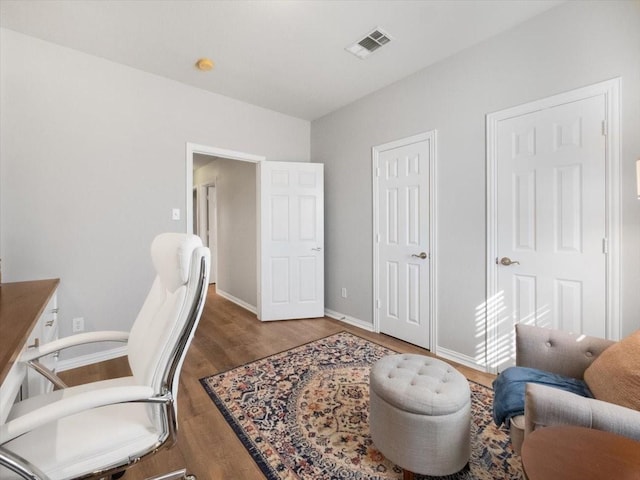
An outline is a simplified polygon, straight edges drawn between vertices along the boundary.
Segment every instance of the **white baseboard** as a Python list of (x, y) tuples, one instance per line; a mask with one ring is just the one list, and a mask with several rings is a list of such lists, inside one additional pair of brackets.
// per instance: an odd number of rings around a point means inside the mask
[(257, 307), (246, 302), (220, 289), (216, 288), (216, 293), (222, 297), (257, 315)]
[(124, 356), (127, 354), (127, 346), (123, 346), (90, 354), (83, 355), (58, 361), (56, 365), (56, 371), (60, 372), (88, 365)]
[[(60, 372), (120, 357), (126, 355), (127, 351), (127, 347), (123, 346), (94, 353), (57, 361), (56, 371)], [(441, 358), (450, 360), (473, 369), (483, 372), (487, 371), (486, 367), (478, 362), (472, 357), (463, 355), (458, 352), (441, 347), (436, 347), (436, 355)], [(350, 325), (372, 332), (374, 331), (373, 325), (360, 319), (343, 314), (329, 309), (325, 309), (325, 315), (329, 317)], [(217, 293), (232, 302), (256, 314), (256, 308), (237, 298), (224, 292), (217, 291)]]
[(325, 316), (338, 320), (347, 324), (361, 328), (368, 331), (373, 332), (373, 325), (360, 319), (343, 314), (329, 309), (325, 309)]
[(453, 361), (457, 363), (482, 372), (486, 372), (487, 370), (485, 366), (478, 362), (475, 358), (462, 354), (458, 352), (438, 346), (436, 348), (436, 356)]

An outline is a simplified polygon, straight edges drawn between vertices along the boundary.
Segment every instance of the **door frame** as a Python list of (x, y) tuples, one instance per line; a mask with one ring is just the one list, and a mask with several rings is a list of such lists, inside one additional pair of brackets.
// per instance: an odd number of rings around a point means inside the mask
[(242, 161), (256, 164), (266, 160), (265, 156), (230, 150), (188, 142), (186, 144), (185, 164), (186, 174), (186, 206), (185, 210), (186, 214), (186, 233), (193, 234), (193, 207), (191, 198), (193, 187), (193, 154), (200, 154), (232, 160)]
[(203, 207), (207, 207), (206, 203), (203, 199), (204, 197), (204, 193), (209, 185), (215, 185), (208, 183), (200, 185), (196, 188), (194, 184), (194, 191), (196, 191), (197, 201), (196, 208), (194, 212), (195, 217), (194, 220), (194, 225), (196, 228), (193, 233), (198, 236), (202, 237), (203, 224), (205, 223)]
[[(194, 233), (202, 238), (204, 233), (207, 239), (206, 246), (211, 247), (211, 237), (209, 231), (211, 227), (209, 223), (210, 208), (209, 188), (213, 188), (216, 201), (216, 217), (217, 215), (217, 189), (216, 191), (217, 177), (214, 182), (199, 185), (197, 189), (194, 187), (197, 192), (197, 207), (194, 213), (195, 217), (195, 224), (198, 229)], [(215, 252), (212, 251), (212, 258), (210, 272), (210, 283), (217, 283), (217, 247)], [(213, 225), (215, 242), (217, 246), (217, 224)]]
[(429, 256), (430, 260), (429, 265), (429, 328), (430, 332), (429, 349), (432, 354), (437, 354), (437, 334), (436, 267), (437, 258), (436, 251), (436, 180), (437, 130), (433, 130), (372, 147), (372, 180), (373, 202), (373, 229), (372, 234), (373, 254), (373, 329), (375, 333), (380, 333), (379, 307), (380, 303), (379, 296), (379, 244), (377, 240), (379, 229), (379, 223), (378, 219), (380, 207), (378, 198), (379, 194), (379, 156), (381, 152), (422, 141), (429, 140), (429, 151), (430, 155), (429, 164), (429, 241), (430, 247)]
[(606, 283), (606, 309), (605, 328), (608, 339), (619, 339), (620, 331), (620, 168), (620, 77), (609, 80), (489, 114), (486, 115), (486, 156), (487, 168), (486, 187), (487, 191), (486, 256), (486, 298), (484, 307), (486, 344), (485, 355), (485, 366), (488, 372), (496, 373), (497, 367), (492, 364), (492, 345), (498, 345), (498, 312), (499, 308), (498, 267), (495, 262), (498, 255), (497, 246), (497, 206), (497, 154), (498, 125), (500, 121), (596, 96), (605, 95), (605, 124), (603, 130), (606, 136), (605, 157), (606, 222), (605, 231), (607, 236)]
[[(207, 219), (206, 223), (207, 227), (207, 239), (209, 248), (211, 249), (212, 238), (215, 245), (215, 261), (212, 266), (210, 274), (213, 278), (213, 283), (217, 284), (218, 262), (218, 238), (217, 219), (218, 215), (217, 192), (217, 178), (214, 184), (206, 184), (204, 187), (206, 191)], [(212, 200), (213, 198), (215, 221), (211, 225), (211, 206)], [(213, 231), (213, 235), (209, 234)]]
[[(236, 151), (188, 142), (186, 144), (185, 162), (186, 184), (186, 206), (185, 210), (186, 224), (186, 233), (193, 234), (193, 203), (191, 198), (193, 187), (193, 158), (194, 154), (201, 154), (224, 159), (233, 160), (257, 164), (266, 160), (265, 156)], [(222, 292), (221, 290), (217, 289), (218, 294), (237, 304), (253, 313), (257, 313), (255, 307), (237, 298)], [(257, 213), (256, 247), (258, 250), (260, 241), (259, 216)], [(260, 279), (257, 275), (256, 282), (256, 292), (258, 292)], [(259, 263), (255, 266), (259, 273)], [(256, 261), (259, 262), (259, 256)]]

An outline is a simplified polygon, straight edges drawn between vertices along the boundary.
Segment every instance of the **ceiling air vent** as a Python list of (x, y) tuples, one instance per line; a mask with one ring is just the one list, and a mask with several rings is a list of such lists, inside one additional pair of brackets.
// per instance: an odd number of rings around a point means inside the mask
[(350, 46), (345, 49), (359, 58), (363, 59), (382, 46), (390, 42), (392, 37), (380, 28), (376, 28), (359, 41)]

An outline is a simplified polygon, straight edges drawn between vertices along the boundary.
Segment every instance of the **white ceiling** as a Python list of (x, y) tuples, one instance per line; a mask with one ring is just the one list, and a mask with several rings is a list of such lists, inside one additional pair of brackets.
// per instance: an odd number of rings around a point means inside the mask
[[(559, 4), (562, 0), (472, 0), (378, 1), (314, 0), (298, 1), (116, 0), (0, 0), (0, 26), (194, 86), (303, 119), (314, 120), (459, 51), (508, 29)], [(393, 37), (393, 41), (363, 61), (345, 51), (345, 47), (359, 40), (375, 27), (380, 27)], [(193, 66), (199, 57), (210, 57), (217, 65), (209, 73), (200, 72)]]

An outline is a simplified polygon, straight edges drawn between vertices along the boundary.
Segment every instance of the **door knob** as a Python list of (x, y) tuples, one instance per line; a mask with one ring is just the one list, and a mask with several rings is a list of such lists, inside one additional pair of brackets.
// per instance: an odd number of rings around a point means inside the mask
[[(509, 266), (515, 264), (520, 265), (520, 262), (518, 261), (513, 261), (509, 258), (508, 257), (504, 257), (499, 260), (499, 263), (505, 266)], [(498, 263), (498, 261), (495, 262)]]
[(419, 253), (421, 254), (413, 254), (410, 256), (415, 257), (422, 259), (426, 259), (427, 258), (427, 254), (424, 252)]

